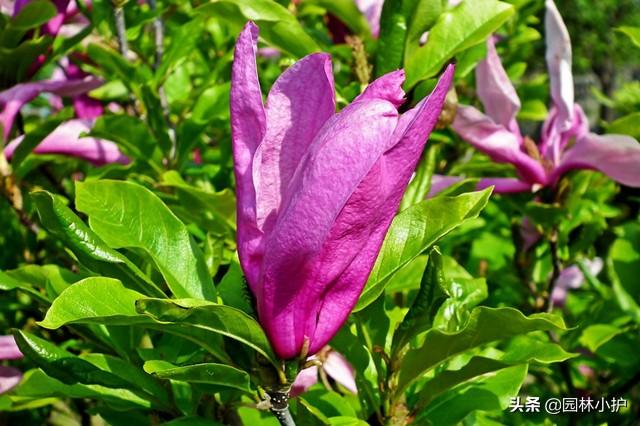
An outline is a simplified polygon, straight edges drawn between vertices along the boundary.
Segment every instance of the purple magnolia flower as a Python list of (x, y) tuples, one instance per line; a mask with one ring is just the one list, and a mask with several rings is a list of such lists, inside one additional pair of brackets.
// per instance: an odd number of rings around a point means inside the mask
[[(13, 367), (0, 366), (0, 394), (6, 392), (16, 386), (20, 382), (22, 375), (20, 371)], [(0, 360), (13, 360), (22, 358), (23, 355), (17, 346), (14, 337), (9, 335), (10, 336), (0, 336)]]
[[(39, 154), (58, 154), (80, 158), (88, 161), (97, 166), (113, 163), (128, 164), (129, 160), (119, 149), (115, 143), (108, 141), (91, 137), (82, 137), (81, 135), (90, 131), (93, 123), (92, 120), (73, 119), (60, 124), (57, 128), (40, 142), (40, 143), (32, 152)], [(9, 161), (12, 157), (14, 152), (17, 147), (23, 140), (23, 136), (19, 136), (6, 146), (4, 152)]]
[(274, 84), (264, 105), (257, 74), (256, 59), (258, 28), (250, 21), (242, 31), (236, 44), (231, 83), (231, 122), (238, 204), (238, 249), (241, 265), (257, 303), (259, 318), (277, 354), (284, 359), (315, 353), (324, 347), (342, 325), (357, 301), (379, 251), (381, 244), (429, 135), (437, 120), (453, 76), (453, 66), (448, 67), (433, 93), (414, 108), (400, 115), (396, 109), (404, 102), (403, 71), (395, 71), (375, 81), (347, 107), (336, 114), (334, 87), (330, 56), (322, 53), (307, 56), (285, 71)]
[(574, 103), (573, 82), (571, 67), (571, 46), (568, 32), (553, 1), (547, 0), (545, 21), (547, 49), (546, 58), (550, 79), (552, 106), (550, 113), (543, 126), (541, 140), (537, 145), (530, 139), (521, 135), (516, 116), (520, 108), (520, 101), (498, 57), (493, 39), (489, 39), (487, 57), (476, 68), (476, 77), (479, 97), (484, 107), (484, 114), (472, 106), (459, 106), (452, 128), (464, 139), (497, 162), (514, 164), (519, 178), (484, 179), (480, 183), (480, 188), (496, 184), (495, 191), (504, 193), (531, 191), (543, 186), (554, 186), (563, 174), (574, 169), (591, 169), (600, 171), (622, 184), (636, 187), (640, 186), (640, 144), (632, 137), (620, 135), (597, 135), (589, 132), (587, 119), (580, 106)]
[[(355, 380), (355, 370), (342, 354), (329, 349), (326, 354), (322, 355), (321, 365), (322, 371), (338, 383), (351, 392), (357, 394), (357, 388)], [(318, 382), (318, 375), (320, 371), (318, 366), (311, 366), (299, 372), (291, 387), (289, 394), (293, 398), (305, 392), (312, 386)], [(309, 359), (319, 359), (315, 355)]]
[[(562, 270), (555, 281), (551, 297), (551, 301), (554, 306), (562, 307), (565, 303), (569, 290), (580, 288), (583, 284), (585, 280), (584, 275), (578, 265), (573, 265)], [(600, 273), (603, 267), (603, 260), (597, 257), (592, 260), (586, 260), (584, 264), (589, 273), (594, 276)]]

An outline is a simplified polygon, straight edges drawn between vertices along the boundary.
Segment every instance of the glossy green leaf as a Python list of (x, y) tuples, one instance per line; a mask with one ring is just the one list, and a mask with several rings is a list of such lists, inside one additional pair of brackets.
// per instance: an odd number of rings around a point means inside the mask
[(145, 274), (123, 255), (110, 247), (99, 237), (78, 217), (67, 207), (60, 197), (45, 191), (37, 191), (30, 194), (35, 203), (41, 222), (51, 234), (63, 243), (76, 257), (80, 263), (90, 270), (99, 274), (118, 279), (124, 282), (129, 286), (144, 293), (149, 296), (163, 296), (164, 294)]
[(507, 408), (511, 397), (517, 396), (527, 374), (528, 366), (524, 364), (503, 369), (487, 377), (483, 377), (469, 384), (464, 384), (449, 391), (434, 400), (431, 405), (418, 416), (417, 421), (427, 422), (431, 424), (444, 425), (452, 425), (457, 424), (469, 414), (476, 410), (493, 411), (500, 411)]
[(355, 311), (361, 310), (377, 298), (384, 290), (385, 285), (393, 274), (410, 262), (445, 235), (468, 220), (477, 216), (486, 204), (491, 193), (490, 188), (483, 191), (464, 194), (454, 197), (438, 197), (420, 202), (401, 212), (394, 220), (388, 232), (368, 281), (357, 305)]
[(163, 379), (178, 380), (193, 383), (199, 383), (234, 388), (248, 393), (252, 392), (250, 384), (250, 377), (245, 371), (223, 364), (207, 363), (184, 366), (175, 366), (163, 361), (147, 361), (144, 366), (145, 371), (158, 377)]
[(407, 32), (407, 19), (404, 12), (402, 0), (384, 0), (380, 22), (380, 31), (376, 57), (375, 72), (376, 76), (380, 76), (391, 71), (402, 68), (403, 54), (403, 49)]
[(622, 26), (615, 29), (620, 32), (625, 34), (637, 47), (640, 47), (640, 27), (626, 26)]
[(459, 6), (442, 13), (430, 31), (427, 42), (424, 46), (414, 50), (413, 54), (406, 59), (405, 68), (407, 75), (406, 87), (411, 88), (418, 82), (433, 76), (451, 59), (457, 54), (472, 46), (482, 42), (492, 33), (498, 29), (514, 12), (513, 5), (495, 0), (465, 0)]
[(443, 0), (415, 0), (414, 10), (408, 11), (408, 25), (405, 50), (405, 58), (409, 58), (419, 46), (420, 40), (425, 32), (429, 31), (443, 11)]
[(564, 323), (561, 318), (548, 314), (535, 314), (527, 317), (518, 310), (511, 308), (498, 308), (478, 307), (473, 310), (468, 322), (464, 328), (457, 332), (450, 333), (434, 329), (429, 330), (426, 334), (423, 345), (417, 349), (410, 350), (403, 359), (399, 377), (398, 392), (402, 391), (412, 382), (428, 371), (455, 355), (489, 342), (506, 339), (538, 330), (561, 330), (565, 328)]
[(257, 321), (239, 309), (190, 299), (180, 300), (154, 299), (142, 299), (137, 302), (138, 312), (146, 314), (158, 322), (173, 324), (177, 323), (208, 332), (216, 335), (220, 334), (238, 341), (252, 348), (263, 356), (275, 366), (279, 366), (277, 359), (263, 330)]
[(196, 10), (207, 17), (214, 16), (224, 17), (226, 21), (231, 22), (240, 27), (250, 20), (256, 23), (260, 29), (260, 36), (271, 44), (284, 50), (297, 57), (301, 57), (320, 50), (317, 44), (303, 29), (296, 19), (285, 7), (273, 0), (215, 0), (205, 4)]
[(142, 294), (126, 288), (120, 281), (111, 278), (99, 277), (91, 277), (80, 281), (64, 290), (54, 301), (43, 320), (39, 322), (40, 326), (50, 329), (56, 329), (66, 324), (73, 323), (107, 323), (111, 325), (127, 325), (137, 323), (152, 322), (147, 318), (136, 313), (135, 302), (145, 296)]
[(159, 198), (146, 188), (131, 182), (105, 180), (76, 183), (76, 205), (78, 210), (88, 215), (91, 229), (113, 248), (135, 248), (143, 250), (151, 257), (165, 279), (170, 289), (176, 297), (192, 297), (213, 300), (215, 296), (215, 288), (209, 275), (202, 253), (192, 240), (185, 225), (169, 210)]
[(310, 4), (317, 5), (324, 8), (328, 12), (340, 19), (340, 21), (346, 25), (356, 34), (361, 36), (370, 37), (371, 33), (369, 25), (366, 19), (357, 7), (355, 2), (352, 0), (305, 0), (299, 7), (303, 7)]

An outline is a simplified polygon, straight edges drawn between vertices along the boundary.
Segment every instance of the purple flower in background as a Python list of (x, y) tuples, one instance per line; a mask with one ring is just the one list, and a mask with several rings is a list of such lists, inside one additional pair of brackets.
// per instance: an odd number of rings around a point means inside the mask
[[(55, 130), (43, 139), (33, 152), (39, 154), (58, 154), (80, 158), (88, 161), (97, 166), (113, 163), (128, 164), (130, 160), (121, 153), (116, 144), (110, 141), (88, 137), (81, 137), (82, 133), (87, 133), (91, 130), (92, 120), (73, 119), (60, 124)], [(23, 141), (23, 135), (14, 140), (5, 147), (5, 155), (10, 161), (16, 148)]]
[[(551, 297), (551, 301), (554, 306), (562, 307), (565, 303), (569, 290), (580, 288), (585, 280), (584, 275), (578, 265), (573, 265), (562, 270), (555, 281)], [(591, 275), (595, 276), (600, 273), (603, 267), (603, 260), (597, 257), (592, 260), (588, 260), (584, 261), (584, 265)]]
[(432, 94), (401, 116), (396, 109), (404, 102), (403, 71), (392, 72), (375, 81), (347, 107), (336, 114), (334, 88), (330, 56), (320, 53), (307, 56), (285, 71), (274, 84), (264, 105), (257, 74), (256, 59), (258, 28), (251, 22), (245, 26), (236, 43), (231, 84), (231, 122), (238, 204), (238, 250), (242, 268), (257, 302), (259, 318), (277, 354), (284, 359), (315, 353), (324, 347), (342, 325), (356, 303), (376, 258), (384, 237), (430, 133), (437, 120), (453, 76), (453, 66), (449, 66)]
[[(18, 369), (11, 367), (0, 366), (0, 394), (6, 392), (16, 386), (20, 382), (22, 375)], [(17, 346), (13, 336), (7, 335), (9, 336), (0, 336), (0, 360), (13, 360), (22, 358), (23, 355)]]
[(636, 187), (640, 186), (640, 144), (632, 137), (620, 135), (597, 135), (589, 132), (587, 119), (580, 106), (574, 103), (573, 80), (571, 69), (571, 46), (568, 32), (553, 1), (547, 0), (545, 21), (547, 50), (546, 57), (550, 80), (552, 107), (549, 115), (543, 126), (541, 140), (537, 145), (530, 139), (521, 135), (516, 116), (520, 108), (520, 101), (498, 57), (493, 39), (489, 39), (487, 57), (476, 68), (476, 77), (479, 97), (484, 107), (484, 114), (472, 106), (459, 106), (452, 128), (465, 140), (497, 162), (513, 164), (517, 171), (518, 178), (482, 179), (479, 184), (479, 188), (495, 185), (495, 190), (502, 193), (531, 191), (543, 186), (554, 186), (562, 175), (573, 169), (591, 169), (600, 171), (620, 183)]
[[(313, 366), (307, 368), (299, 372), (291, 387), (290, 393), (290, 397), (295, 397), (305, 392), (311, 387), (317, 383), (319, 374), (326, 374), (346, 389), (355, 394), (357, 393), (357, 389), (355, 379), (355, 371), (349, 362), (338, 352), (329, 349), (327, 352), (322, 354), (321, 367)], [(315, 355), (309, 360), (318, 359)], [(319, 372), (322, 367), (322, 373)]]

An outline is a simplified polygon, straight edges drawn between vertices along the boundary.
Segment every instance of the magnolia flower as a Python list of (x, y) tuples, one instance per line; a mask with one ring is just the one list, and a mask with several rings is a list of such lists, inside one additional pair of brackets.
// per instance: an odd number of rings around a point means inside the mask
[[(585, 278), (583, 273), (578, 265), (573, 265), (561, 271), (555, 281), (551, 295), (551, 305), (560, 307), (564, 306), (569, 290), (579, 288), (583, 285)], [(584, 265), (587, 271), (594, 276), (600, 273), (603, 267), (603, 260), (597, 257), (592, 260), (585, 260)]]
[[(0, 394), (6, 392), (16, 386), (20, 382), (22, 375), (20, 371), (13, 367), (0, 366)], [(9, 335), (10, 336), (0, 336), (0, 360), (13, 360), (22, 358), (23, 355), (17, 346), (14, 337)]]
[(520, 100), (503, 67), (497, 54), (493, 39), (489, 39), (487, 57), (476, 68), (476, 77), (479, 97), (484, 107), (484, 114), (472, 106), (459, 106), (452, 128), (465, 140), (497, 162), (509, 163), (515, 166), (519, 178), (498, 178), (481, 180), (479, 188), (495, 185), (495, 191), (504, 193), (530, 191), (542, 187), (555, 185), (561, 176), (572, 169), (591, 169), (600, 171), (620, 183), (636, 187), (640, 186), (640, 144), (632, 137), (620, 135), (597, 135), (589, 132), (587, 119), (580, 106), (574, 103), (573, 80), (571, 69), (571, 46), (568, 32), (553, 1), (547, 0), (545, 21), (547, 50), (546, 57), (550, 80), (552, 107), (549, 115), (543, 126), (540, 143), (536, 144), (526, 136), (522, 137), (516, 118), (520, 105)]
[(323, 351), (322, 356), (318, 357), (311, 357), (310, 360), (315, 360), (319, 361), (321, 365), (322, 373), (320, 373), (320, 368), (316, 365), (307, 368), (299, 372), (291, 387), (289, 394), (293, 398), (305, 392), (311, 387), (317, 383), (319, 374), (326, 374), (346, 389), (355, 394), (357, 393), (357, 389), (355, 379), (355, 371), (349, 362), (339, 353), (327, 347), (327, 351)]
[(277, 354), (285, 359), (314, 354), (327, 344), (344, 322), (357, 301), (379, 251), (381, 244), (429, 135), (437, 120), (453, 76), (453, 66), (449, 66), (432, 94), (401, 116), (396, 109), (404, 102), (403, 71), (395, 71), (375, 81), (347, 107), (336, 114), (334, 87), (330, 57), (322, 52), (307, 56), (285, 71), (274, 84), (264, 105), (257, 74), (256, 57), (258, 28), (250, 21), (240, 34), (236, 45), (232, 72), (230, 104), (235, 177), (237, 189), (238, 249), (241, 265), (251, 290), (256, 297), (259, 318)]

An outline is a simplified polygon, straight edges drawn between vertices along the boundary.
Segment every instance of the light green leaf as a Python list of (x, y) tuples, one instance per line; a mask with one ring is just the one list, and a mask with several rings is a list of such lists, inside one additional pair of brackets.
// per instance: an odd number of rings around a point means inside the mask
[(65, 205), (61, 198), (46, 191), (37, 191), (30, 194), (35, 203), (41, 222), (51, 234), (63, 243), (77, 257), (78, 261), (88, 269), (99, 274), (119, 279), (134, 288), (143, 292), (148, 296), (164, 296), (163, 292), (141, 271), (123, 255), (105, 244), (90, 228)]
[(486, 204), (491, 193), (490, 188), (483, 191), (463, 194), (456, 197), (438, 197), (420, 202), (401, 212), (394, 220), (388, 232), (377, 259), (363, 292), (354, 311), (361, 310), (376, 299), (384, 290), (385, 286), (392, 275), (414, 259), (445, 235), (468, 220), (477, 216)]
[(434, 329), (429, 330), (426, 334), (424, 342), (420, 348), (409, 351), (403, 359), (399, 377), (398, 392), (402, 392), (408, 385), (428, 371), (455, 355), (468, 350), (490, 342), (507, 339), (534, 331), (543, 330), (561, 330), (565, 328), (564, 322), (559, 318), (549, 314), (535, 314), (527, 317), (518, 310), (511, 308), (498, 308), (478, 307), (473, 310), (466, 326), (458, 332), (450, 333)]
[(202, 253), (192, 240), (185, 225), (173, 214), (155, 194), (140, 185), (130, 182), (106, 180), (76, 182), (76, 206), (78, 210), (88, 215), (91, 228), (110, 246), (116, 248), (139, 248), (150, 256), (162, 274), (175, 297), (191, 297), (214, 300), (216, 292)]
[(417, 49), (405, 60), (405, 68), (407, 75), (406, 88), (411, 88), (418, 82), (433, 76), (442, 68), (445, 63), (458, 53), (485, 40), (488, 36), (499, 28), (514, 12), (513, 5), (495, 0), (465, 0), (459, 6), (442, 13), (430, 31), (427, 43), (422, 47)]
[(223, 18), (227, 22), (235, 24), (238, 28), (250, 20), (256, 23), (260, 29), (260, 37), (264, 39), (271, 44), (284, 50), (297, 57), (301, 57), (320, 50), (317, 44), (303, 29), (297, 20), (285, 7), (273, 0), (215, 0), (198, 7), (197, 11), (207, 17), (215, 16)]
[(625, 34), (637, 47), (640, 47), (640, 27), (625, 26), (622, 26), (615, 29), (620, 32)]
[(244, 371), (224, 364), (207, 363), (177, 367), (163, 361), (147, 361), (144, 366), (145, 371), (160, 378), (165, 379), (185, 381), (191, 383), (201, 383), (234, 388), (246, 392), (251, 393), (250, 379), (248, 374)]
[(211, 333), (215, 335), (220, 334), (238, 341), (254, 349), (278, 368), (279, 363), (263, 330), (257, 322), (250, 316), (238, 309), (223, 305), (218, 305), (209, 303), (205, 304), (191, 299), (180, 300), (152, 299), (147, 299), (138, 300), (137, 305), (138, 312), (146, 314), (158, 322), (170, 324), (179, 324)]
[(640, 112), (635, 112), (617, 119), (606, 126), (607, 132), (617, 134), (623, 134), (631, 136), (636, 138), (640, 138)]

